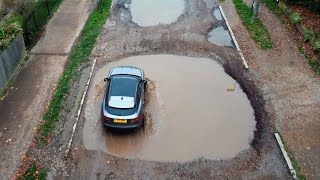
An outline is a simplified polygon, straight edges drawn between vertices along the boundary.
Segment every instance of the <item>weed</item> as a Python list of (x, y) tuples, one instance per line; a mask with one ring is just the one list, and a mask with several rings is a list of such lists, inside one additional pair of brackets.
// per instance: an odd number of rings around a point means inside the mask
[(302, 20), (301, 16), (299, 16), (301, 15), (297, 13), (293, 13), (290, 15), (290, 19), (291, 23), (296, 24), (300, 24)]
[[(318, 52), (319, 53), (320, 53), (320, 39), (317, 39), (314, 43), (314, 50)], [(318, 59), (320, 60), (319, 57)], [(319, 56), (320, 56), (320, 55), (319, 55)]]
[(315, 37), (315, 36), (314, 32), (310, 29), (304, 29), (303, 36), (305, 40), (305, 42), (313, 41)]

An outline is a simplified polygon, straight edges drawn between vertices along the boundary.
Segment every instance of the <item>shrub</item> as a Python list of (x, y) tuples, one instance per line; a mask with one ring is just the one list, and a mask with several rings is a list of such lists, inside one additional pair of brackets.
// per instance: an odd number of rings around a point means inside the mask
[(292, 13), (290, 16), (290, 20), (293, 24), (297, 24), (301, 23), (302, 19), (300, 15), (301, 14), (296, 13)]
[(286, 7), (285, 7), (283, 11), (284, 11), (284, 13), (288, 15), (292, 14), (292, 10), (290, 8)]
[[(314, 44), (314, 50), (320, 53), (320, 39), (319, 39), (315, 41)], [(320, 54), (318, 57), (318, 61), (320, 56)]]
[(310, 29), (304, 29), (303, 36), (305, 40), (305, 42), (312, 41), (314, 40), (315, 36), (314, 32)]
[(4, 21), (0, 23), (0, 52), (1, 52), (6, 49), (9, 44), (13, 41), (17, 34), (19, 34), (22, 30), (22, 17), (18, 14), (14, 14), (9, 17), (3, 20)]

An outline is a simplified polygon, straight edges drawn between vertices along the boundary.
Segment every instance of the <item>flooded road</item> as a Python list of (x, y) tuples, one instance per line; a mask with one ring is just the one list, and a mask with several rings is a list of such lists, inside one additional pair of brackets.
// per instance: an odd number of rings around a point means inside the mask
[(178, 19), (183, 13), (185, 8), (185, 1), (183, 0), (132, 0), (130, 7), (132, 19), (132, 21), (136, 23), (140, 26), (152, 26), (160, 24), (168, 24), (172, 23)]
[[(211, 59), (166, 55), (155, 55), (153, 56), (136, 56), (110, 63), (98, 70), (93, 79), (84, 111), (85, 123), (83, 130), (83, 142), (86, 149), (105, 152), (117, 156), (127, 158), (136, 158), (145, 160), (166, 161), (188, 161), (200, 157), (212, 159), (228, 159), (234, 157), (241, 151), (249, 148), (255, 126), (254, 112), (246, 95), (232, 78), (226, 74), (221, 66)], [(104, 84), (103, 79), (108, 73), (111, 68), (120, 65), (136, 66), (143, 69), (149, 81), (146, 96), (146, 106), (145, 110), (146, 118), (145, 127), (134, 133), (120, 135), (108, 132), (103, 129), (99, 121), (101, 104), (104, 91)]]

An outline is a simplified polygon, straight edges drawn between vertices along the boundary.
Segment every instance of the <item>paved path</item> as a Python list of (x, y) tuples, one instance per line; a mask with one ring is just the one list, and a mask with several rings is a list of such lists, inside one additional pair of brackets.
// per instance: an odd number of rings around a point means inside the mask
[(22, 155), (28, 148), (28, 144), (32, 139), (33, 131), (38, 125), (54, 92), (54, 89), (62, 73), (72, 47), (75, 41), (79, 35), (85, 23), (90, 11), (90, 7), (93, 1), (87, 0), (65, 0), (59, 8), (46, 27), (44, 34), (38, 43), (31, 51), (31, 57), (26, 65), (19, 74), (9, 90), (7, 95), (0, 103), (0, 179), (11, 179), (14, 174), (16, 169), (20, 164), (20, 159)]
[(320, 179), (320, 110), (320, 78), (309, 67), (306, 59), (300, 54), (296, 43), (290, 38), (290, 34), (287, 30), (271, 12), (265, 7), (261, 5), (260, 16), (270, 33), (274, 44), (274, 48), (270, 50), (261, 50), (258, 44), (251, 39), (249, 34), (243, 26), (239, 18), (231, 0), (226, 0), (223, 4), (223, 8), (237, 39), (246, 58), (249, 62), (250, 69), (258, 78), (260, 82), (263, 95), (266, 102), (266, 109), (270, 115), (270, 120), (275, 129), (280, 131), (283, 136), (285, 141), (300, 163), (303, 172), (308, 179)]

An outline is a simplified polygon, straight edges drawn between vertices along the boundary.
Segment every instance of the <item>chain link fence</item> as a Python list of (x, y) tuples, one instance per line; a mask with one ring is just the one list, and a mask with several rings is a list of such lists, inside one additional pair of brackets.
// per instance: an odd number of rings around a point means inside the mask
[(20, 8), (20, 13), (23, 17), (23, 34), (26, 46), (29, 49), (34, 46), (40, 36), (43, 29), (48, 20), (53, 14), (56, 10), (57, 8), (60, 4), (62, 0), (40, 0), (33, 3), (30, 3), (30, 1), (27, 1), (23, 2)]

